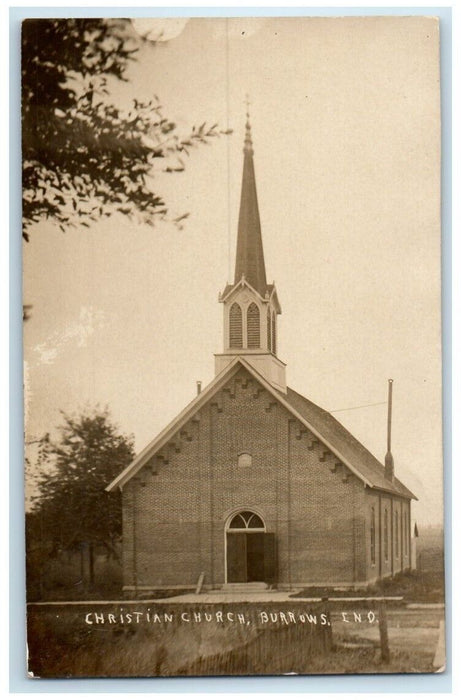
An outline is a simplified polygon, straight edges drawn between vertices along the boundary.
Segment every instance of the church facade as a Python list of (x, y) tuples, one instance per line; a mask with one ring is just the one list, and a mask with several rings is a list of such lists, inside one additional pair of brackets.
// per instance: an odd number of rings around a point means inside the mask
[(411, 499), (416, 497), (396, 478), (389, 442), (384, 466), (331, 415), (286, 385), (285, 364), (277, 357), (277, 317), (282, 312), (274, 284), (267, 284), (257, 197), (250, 124), (247, 120), (234, 282), (221, 292), (224, 332), (223, 352), (215, 356), (216, 377), (135, 459), (106, 489), (122, 491), (123, 515), (123, 574), (125, 595), (145, 595), (157, 589), (194, 588), (200, 578), (205, 589), (240, 584), (264, 584), (280, 588), (307, 586), (338, 586), (357, 587), (410, 568), (411, 548)]

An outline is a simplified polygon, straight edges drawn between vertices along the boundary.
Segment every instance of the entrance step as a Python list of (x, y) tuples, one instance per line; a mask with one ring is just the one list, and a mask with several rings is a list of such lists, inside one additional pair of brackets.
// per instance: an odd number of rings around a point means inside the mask
[(254, 591), (267, 590), (269, 587), (267, 583), (263, 582), (243, 582), (241, 583), (228, 583), (224, 584), (220, 590), (223, 592), (227, 592)]

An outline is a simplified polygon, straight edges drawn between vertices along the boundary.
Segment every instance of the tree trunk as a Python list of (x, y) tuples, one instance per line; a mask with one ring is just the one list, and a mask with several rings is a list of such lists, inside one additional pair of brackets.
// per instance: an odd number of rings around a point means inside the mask
[(83, 543), (80, 543), (79, 547), (80, 559), (80, 578), (83, 585), (84, 579), (84, 551), (84, 547)]
[(381, 600), (379, 604), (379, 628), (380, 638), (381, 654), (381, 658), (384, 663), (389, 663), (390, 659), (390, 655), (388, 633), (387, 617), (386, 604), (384, 600)]
[(92, 542), (90, 542), (89, 545), (88, 556), (89, 554), (89, 581), (90, 587), (93, 587), (94, 583), (94, 546)]

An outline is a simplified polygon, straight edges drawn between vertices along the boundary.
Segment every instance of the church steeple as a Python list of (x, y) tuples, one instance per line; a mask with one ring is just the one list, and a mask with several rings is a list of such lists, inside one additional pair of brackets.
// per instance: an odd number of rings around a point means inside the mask
[(235, 266), (234, 284), (238, 283), (243, 275), (249, 284), (264, 297), (267, 287), (263, 248), (258, 204), (253, 157), (254, 152), (251, 135), (251, 129), (248, 108), (247, 115), (244, 148), (244, 159), (238, 227), (237, 248)]
[(243, 170), (237, 240), (234, 284), (228, 284), (219, 299), (224, 308), (224, 352), (215, 356), (217, 374), (221, 371), (237, 356), (242, 356), (278, 390), (286, 393), (285, 366), (277, 357), (277, 317), (281, 310), (274, 284), (267, 284), (253, 158), (254, 154), (248, 110), (247, 110), (245, 130)]

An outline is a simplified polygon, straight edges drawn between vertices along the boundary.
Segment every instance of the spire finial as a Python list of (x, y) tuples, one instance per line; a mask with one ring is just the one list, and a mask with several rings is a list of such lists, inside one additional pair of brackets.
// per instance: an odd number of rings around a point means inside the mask
[(246, 114), (246, 115), (249, 120), (249, 107), (251, 103), (250, 102), (249, 95), (247, 92), (245, 96)]
[(253, 156), (253, 147), (251, 134), (251, 130), (249, 109), (250, 103), (249, 96), (247, 93), (245, 98), (246, 112), (245, 138), (244, 145), (244, 153), (249, 153)]

